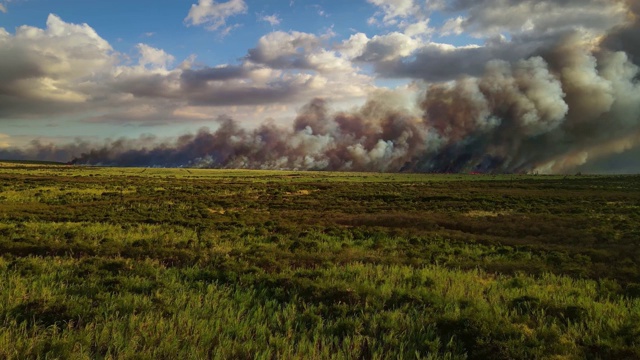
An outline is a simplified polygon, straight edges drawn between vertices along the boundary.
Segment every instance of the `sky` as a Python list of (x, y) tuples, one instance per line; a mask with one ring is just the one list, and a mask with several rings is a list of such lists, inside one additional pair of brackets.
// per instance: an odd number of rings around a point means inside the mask
[[(561, 101), (552, 111), (539, 108), (552, 100), (540, 100), (528, 90), (518, 89), (537, 106), (538, 119), (553, 111), (560, 113), (553, 125), (571, 121), (572, 97), (568, 74), (552, 60), (553, 49), (572, 35), (591, 57), (593, 78), (583, 88), (608, 80), (611, 89), (615, 81), (598, 72), (608, 63), (599, 51), (601, 40), (637, 23), (637, 7), (632, 0), (349, 0), (271, 0), (164, 0), (108, 1), (86, 0), (0, 0), (0, 149), (28, 148), (33, 141), (60, 146), (71, 143), (103, 144), (118, 139), (172, 139), (206, 127), (214, 131), (221, 126), (221, 119), (231, 118), (243, 129), (256, 129), (266, 123), (287, 128), (314, 98), (324, 100), (329, 112), (344, 111), (359, 112), (375, 98), (421, 120), (428, 127), (422, 140), (431, 139), (420, 151), (436, 154), (451, 138), (452, 126), (445, 124), (446, 132), (424, 114), (434, 114), (434, 107), (425, 108), (431, 90), (443, 86), (455, 87), (464, 78), (481, 79), (499, 64), (510, 64), (509, 72), (517, 81), (520, 64), (540, 56), (550, 77), (546, 83), (559, 82), (558, 95)], [(568, 146), (528, 167), (552, 169), (560, 155), (574, 156), (605, 143), (612, 150), (596, 152), (600, 158), (634, 149), (640, 137), (627, 138), (623, 147), (610, 145), (623, 137), (617, 133), (597, 142), (569, 140), (581, 146)], [(609, 52), (625, 54), (628, 87), (634, 95), (637, 90), (637, 59), (630, 49), (610, 47)], [(625, 113), (634, 109), (636, 97), (624, 103), (614, 99), (601, 114), (615, 112), (617, 104), (624, 104)], [(484, 123), (506, 124), (505, 115), (485, 115)], [(380, 140), (398, 148), (397, 140), (381, 137), (364, 150), (371, 152)], [(527, 139), (540, 136), (541, 129), (526, 129)], [(489, 99), (489, 90), (480, 87), (480, 95)], [(638, 118), (633, 117), (620, 122), (637, 124)], [(624, 131), (625, 137), (637, 130), (634, 126)], [(457, 117), (449, 112), (446, 122)]]

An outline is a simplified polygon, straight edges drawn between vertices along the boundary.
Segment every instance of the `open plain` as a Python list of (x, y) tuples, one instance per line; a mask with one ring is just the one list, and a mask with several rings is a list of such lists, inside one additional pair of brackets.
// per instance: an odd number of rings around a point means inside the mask
[(81, 167), (60, 165), (3, 163), (0, 172), (0, 359), (42, 358), (89, 359), (224, 359), (397, 358), (430, 359), (639, 359), (640, 355), (640, 176), (452, 175)]

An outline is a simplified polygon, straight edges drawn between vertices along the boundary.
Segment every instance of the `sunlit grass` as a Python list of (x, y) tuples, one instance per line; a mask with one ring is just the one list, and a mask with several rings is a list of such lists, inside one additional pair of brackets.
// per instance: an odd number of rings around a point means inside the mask
[(343, 173), (189, 169), (113, 168), (7, 164), (0, 168), (0, 359), (48, 358), (91, 359), (282, 359), (390, 359), (525, 359), (640, 358), (640, 227), (640, 179), (633, 176), (623, 177)]

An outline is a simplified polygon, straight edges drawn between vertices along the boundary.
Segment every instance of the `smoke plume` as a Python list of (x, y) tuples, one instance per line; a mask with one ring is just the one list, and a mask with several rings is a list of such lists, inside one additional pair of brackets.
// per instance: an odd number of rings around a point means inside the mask
[[(37, 142), (20, 154), (48, 159), (76, 153), (73, 163), (127, 166), (142, 166), (369, 171), (462, 172), (529, 172), (538, 171), (554, 173), (572, 171), (588, 162), (636, 148), (640, 142), (640, 54), (637, 46), (640, 42), (640, 6), (635, 1), (628, 0), (628, 24), (614, 28), (596, 42), (577, 31), (558, 34), (555, 40), (536, 49), (523, 59), (515, 61), (492, 60), (488, 62), (482, 77), (460, 77), (457, 81), (429, 85), (419, 102), (420, 114), (391, 104), (384, 93), (374, 95), (360, 108), (354, 111), (333, 111), (323, 99), (314, 99), (302, 108), (290, 127), (280, 127), (268, 121), (255, 130), (247, 130), (231, 118), (221, 117), (215, 130), (202, 129), (195, 134), (181, 136), (173, 141), (164, 142), (149, 138), (117, 140), (98, 147), (82, 143), (50, 149)], [(0, 156), (7, 157), (7, 149), (0, 151)]]

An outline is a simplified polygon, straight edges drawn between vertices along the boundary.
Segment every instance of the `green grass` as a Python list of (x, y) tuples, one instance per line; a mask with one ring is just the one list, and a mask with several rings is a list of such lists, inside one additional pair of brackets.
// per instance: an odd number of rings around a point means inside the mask
[(390, 174), (117, 168), (5, 164), (0, 173), (0, 359), (175, 359), (243, 358), (276, 359), (372, 358), (443, 359), (640, 359), (640, 176), (557, 176)]

